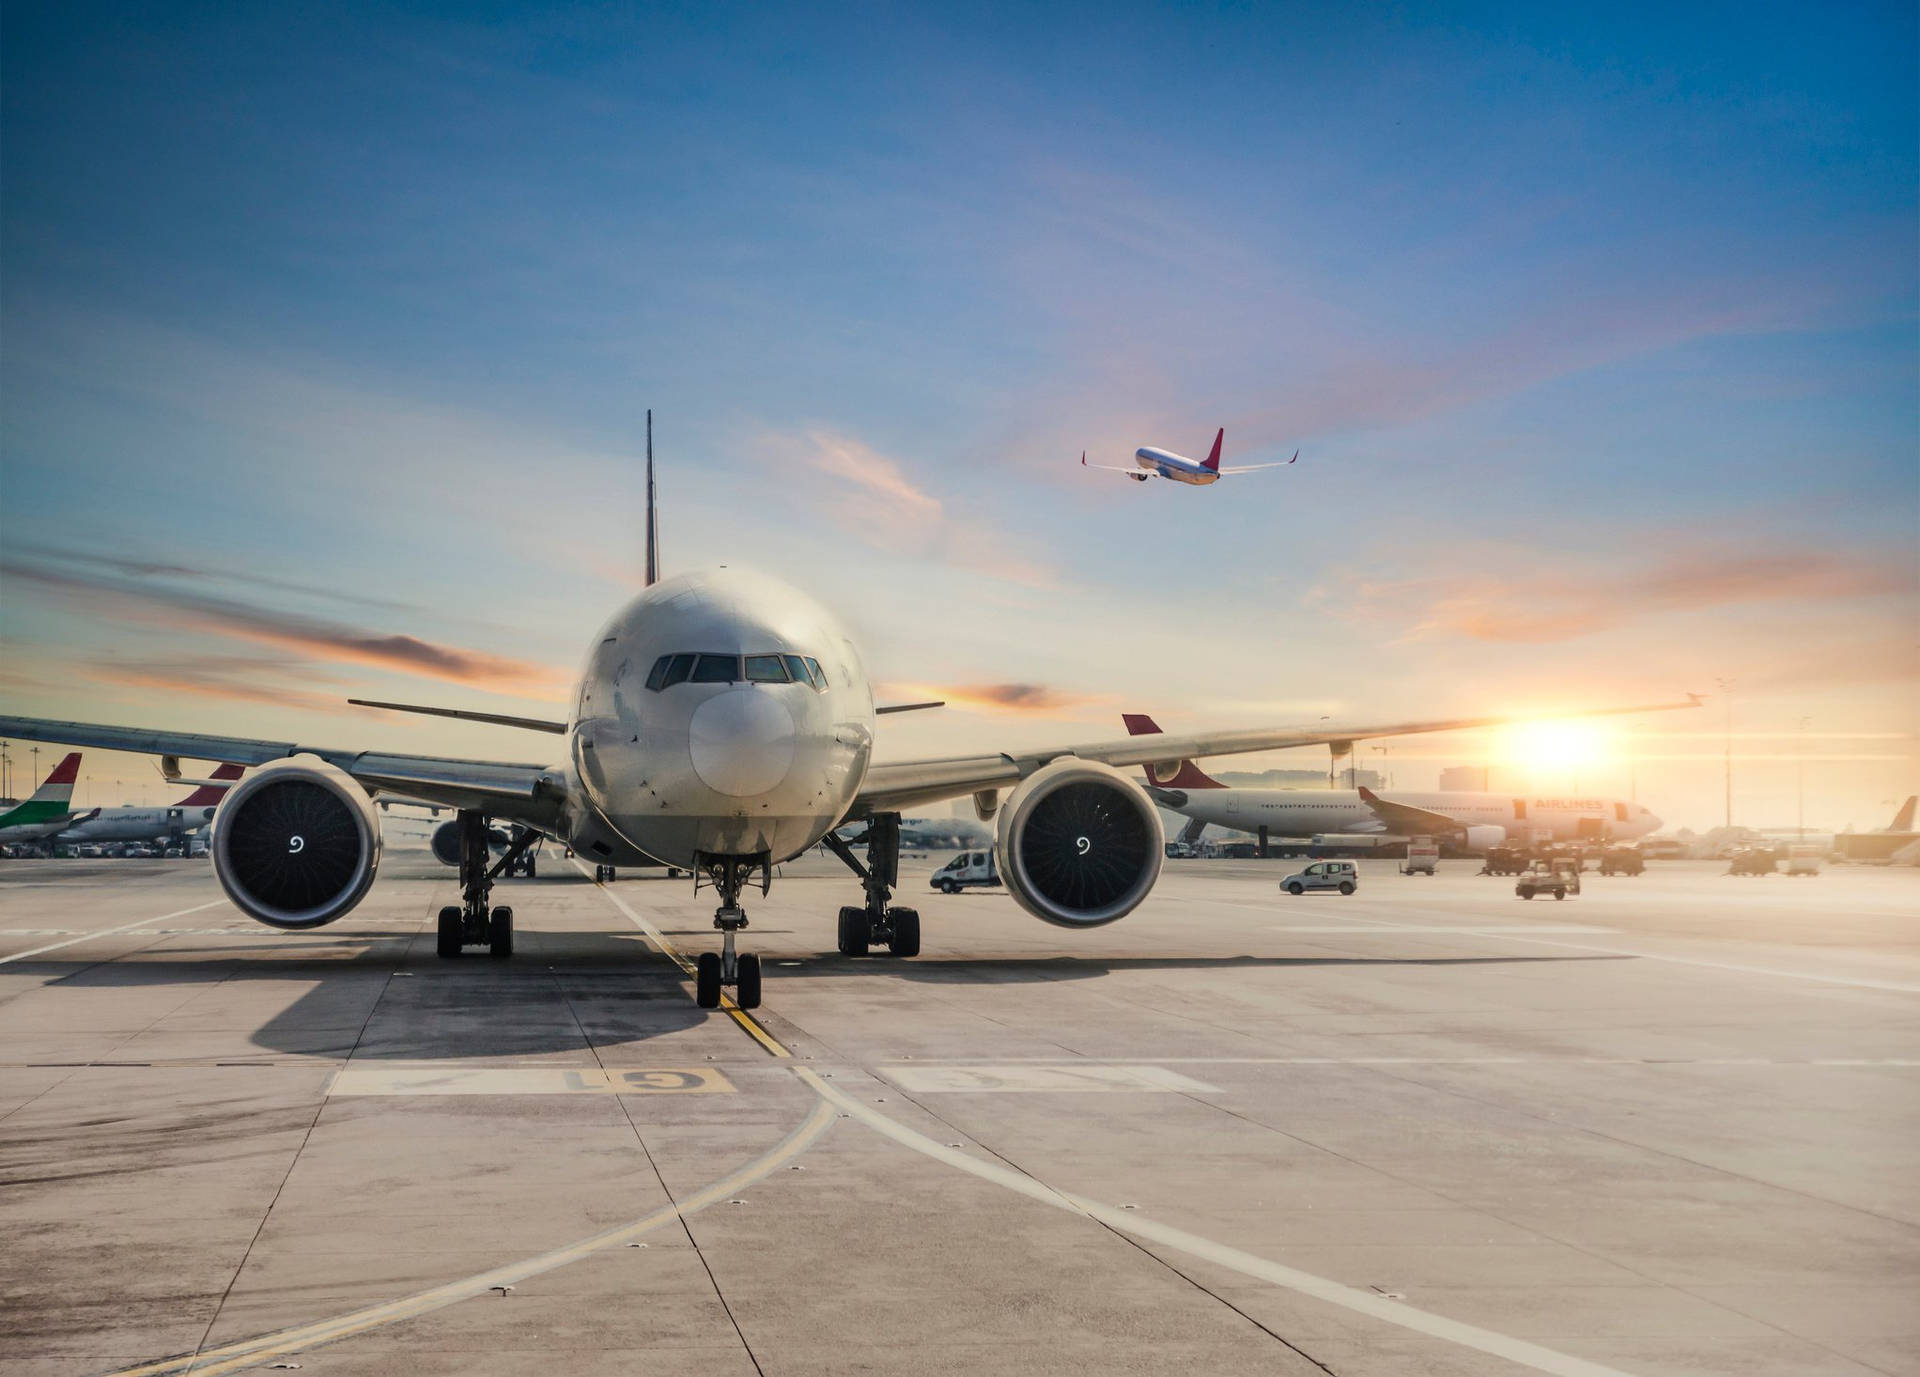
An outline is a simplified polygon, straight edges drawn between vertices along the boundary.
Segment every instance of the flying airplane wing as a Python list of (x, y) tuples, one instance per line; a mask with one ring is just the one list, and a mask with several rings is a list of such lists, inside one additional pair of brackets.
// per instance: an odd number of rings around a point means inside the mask
[(223, 762), (252, 766), (298, 754), (310, 754), (328, 761), (371, 790), (386, 791), (451, 807), (483, 810), (491, 816), (547, 830), (558, 825), (565, 799), (564, 777), (546, 765), (351, 751), (291, 743), (6, 716), (0, 716), (0, 737)]
[(1288, 466), (1293, 464), (1299, 456), (1299, 449), (1288, 461), (1244, 466), (1221, 467), (1217, 471), (1223, 475), (1243, 473)]
[(1360, 785), (1358, 792), (1362, 800), (1369, 808), (1391, 831), (1401, 834), (1444, 834), (1465, 831), (1467, 824), (1445, 814), (1411, 805), (1381, 799), (1368, 787)]
[(1081, 466), (1101, 470), (1126, 473), (1132, 475), (1137, 475), (1145, 472), (1136, 465), (1132, 466), (1093, 465), (1088, 462), (1085, 451), (1083, 451)]
[[(1137, 736), (1045, 750), (874, 764), (870, 769), (852, 811), (857, 816), (1011, 787), (1056, 759), (1069, 756), (1119, 767), (1314, 745), (1348, 745), (1359, 740), (1502, 726), (1538, 718), (1491, 717), (1347, 726), (1282, 727), (1176, 735)], [(1555, 713), (1555, 718), (1619, 715), (1699, 706), (1693, 701)]]

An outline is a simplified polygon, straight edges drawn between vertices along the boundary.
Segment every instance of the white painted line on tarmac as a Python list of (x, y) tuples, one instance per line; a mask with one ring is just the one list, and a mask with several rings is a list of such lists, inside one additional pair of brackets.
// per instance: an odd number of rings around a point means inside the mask
[(1127, 1092), (1222, 1093), (1217, 1089), (1157, 1065), (1057, 1063), (1045, 1064), (968, 1065), (890, 1064), (880, 1068), (882, 1075), (911, 1093), (982, 1093)]
[(1305, 934), (1354, 934), (1374, 931), (1450, 935), (1569, 934), (1605, 934), (1618, 931), (1610, 928), (1573, 924), (1441, 926), (1385, 924), (1373, 924), (1363, 928), (1357, 927), (1358, 919), (1345, 923), (1321, 925), (1274, 924), (1269, 930), (1280, 933)]
[(199, 912), (227, 902), (224, 897), (200, 905), (110, 928), (96, 931), (0, 958), (0, 966), (102, 937), (132, 931), (153, 924)]
[(527, 1067), (357, 1062), (341, 1068), (327, 1088), (327, 1097), (402, 1096), (462, 1096), (696, 1093), (733, 1093), (736, 1087), (716, 1068)]
[(1628, 1377), (1620, 1370), (1419, 1309), (1286, 1266), (1089, 1199), (1051, 1188), (1024, 1174), (950, 1148), (896, 1122), (888, 1116), (828, 1085), (808, 1067), (797, 1067), (795, 1072), (829, 1103), (903, 1146), (1038, 1202), (1089, 1217), (1113, 1229), (1408, 1330), (1482, 1352), (1558, 1377)]

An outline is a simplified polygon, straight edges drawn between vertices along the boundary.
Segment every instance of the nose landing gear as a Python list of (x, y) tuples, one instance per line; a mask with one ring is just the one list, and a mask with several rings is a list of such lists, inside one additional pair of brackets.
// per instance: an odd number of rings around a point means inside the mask
[(696, 963), (696, 1002), (700, 1008), (719, 1008), (723, 986), (733, 987), (735, 1005), (744, 1010), (757, 1008), (761, 1001), (761, 963), (757, 954), (736, 952), (736, 934), (750, 925), (746, 914), (737, 901), (753, 870), (760, 873), (763, 896), (770, 885), (771, 869), (766, 855), (753, 856), (703, 856), (698, 859), (722, 899), (714, 918), (714, 926), (722, 933), (722, 951), (700, 953)]
[(842, 908), (839, 913), (838, 947), (843, 956), (865, 957), (873, 945), (884, 944), (893, 956), (904, 958), (918, 956), (921, 947), (919, 914), (912, 908), (888, 906), (897, 881), (900, 843), (900, 813), (874, 813), (862, 838), (867, 845), (868, 862), (863, 866), (849, 843), (831, 831), (822, 840), (861, 879), (866, 896), (865, 906)]

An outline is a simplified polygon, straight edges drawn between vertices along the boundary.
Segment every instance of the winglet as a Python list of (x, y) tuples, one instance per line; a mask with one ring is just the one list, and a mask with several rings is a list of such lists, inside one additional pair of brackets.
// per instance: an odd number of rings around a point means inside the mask
[(1296, 462), (1300, 452), (1297, 448), (1294, 454), (1289, 460), (1288, 465)]
[(1224, 434), (1224, 426), (1218, 431), (1209, 456), (1201, 465), (1207, 470), (1217, 472), (1219, 468)]
[(1087, 466), (1087, 453), (1084, 449), (1080, 461), (1082, 467)]

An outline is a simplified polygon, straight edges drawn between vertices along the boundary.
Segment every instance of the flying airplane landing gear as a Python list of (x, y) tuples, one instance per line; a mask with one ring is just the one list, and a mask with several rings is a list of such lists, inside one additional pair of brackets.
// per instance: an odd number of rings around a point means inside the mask
[(736, 952), (736, 933), (750, 925), (746, 914), (739, 904), (739, 895), (753, 872), (760, 871), (763, 895), (770, 883), (770, 866), (765, 857), (705, 856), (698, 858), (721, 897), (721, 903), (714, 916), (714, 927), (722, 933), (722, 952), (702, 952), (696, 962), (696, 1002), (700, 1008), (718, 1008), (723, 986), (733, 986), (735, 1005), (744, 1010), (758, 1007), (761, 1000), (761, 964), (757, 954)]
[(863, 838), (867, 847), (867, 862), (863, 866), (849, 843), (830, 831), (823, 840), (831, 850), (861, 878), (866, 896), (865, 906), (840, 908), (838, 923), (838, 949), (849, 958), (866, 956), (872, 946), (884, 944), (892, 955), (904, 958), (918, 956), (921, 947), (919, 914), (912, 908), (888, 906), (897, 882), (901, 818), (897, 812), (873, 813)]
[(493, 881), (501, 873), (512, 873), (540, 836), (530, 828), (516, 827), (513, 839), (501, 861), (491, 864), (488, 820), (479, 812), (463, 810), (456, 815), (460, 828), (462, 904), (443, 907), (438, 914), (436, 952), (442, 958), (459, 957), (467, 946), (486, 946), (491, 956), (504, 959), (513, 953), (513, 915), (510, 906), (489, 907), (488, 901)]

